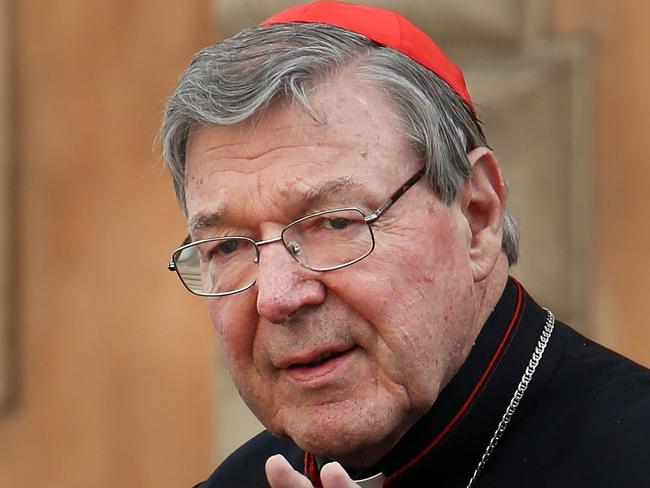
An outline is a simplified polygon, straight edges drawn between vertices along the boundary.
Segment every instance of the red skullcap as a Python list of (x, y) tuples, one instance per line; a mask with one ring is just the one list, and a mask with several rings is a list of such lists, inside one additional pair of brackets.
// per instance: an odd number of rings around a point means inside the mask
[(313, 3), (294, 6), (281, 11), (264, 20), (261, 25), (298, 22), (305, 23), (321, 23), (339, 27), (363, 35), (375, 42), (400, 52), (439, 76), (474, 110), (462, 73), (458, 67), (452, 62), (428, 36), (408, 20), (396, 12), (378, 7), (327, 0), (320, 0)]

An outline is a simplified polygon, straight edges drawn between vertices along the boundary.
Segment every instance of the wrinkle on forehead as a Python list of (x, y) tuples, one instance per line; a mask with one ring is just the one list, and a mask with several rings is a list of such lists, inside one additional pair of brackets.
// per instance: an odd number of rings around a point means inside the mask
[[(325, 141), (320, 141), (316, 138), (306, 137), (302, 140), (294, 136), (292, 142), (288, 144), (278, 144), (276, 139), (251, 139), (250, 144), (245, 141), (214, 144), (204, 149), (200, 146), (200, 142), (191, 149), (193, 156), (187, 160), (186, 173), (186, 188), (192, 184), (202, 185), (204, 178), (208, 179), (216, 174), (226, 174), (230, 172), (244, 175), (252, 173), (258, 173), (271, 167), (278, 162), (288, 159), (296, 166), (301, 167), (306, 163), (319, 163), (324, 160), (334, 159), (349, 151), (353, 146), (364, 159), (368, 149), (364, 147), (356, 148), (352, 141), (341, 138)], [(195, 172), (190, 168), (203, 166), (203, 178), (197, 178)], [(296, 174), (305, 174), (308, 170), (303, 168)], [(219, 138), (228, 140), (227, 135)], [(250, 162), (257, 163), (253, 165), (245, 164)], [(277, 153), (281, 154), (277, 157), (273, 156)]]
[[(251, 141), (246, 141), (215, 145), (206, 149), (201, 158), (220, 158), (232, 161), (242, 160), (243, 161), (252, 161), (263, 158), (272, 154), (277, 151), (320, 148), (321, 144), (307, 143), (302, 144), (298, 141), (285, 145), (281, 145), (274, 143), (266, 147), (254, 148), (255, 145), (260, 146), (262, 145), (260, 141), (251, 139)], [(234, 147), (241, 150), (231, 151)], [(224, 154), (220, 154), (223, 150)]]

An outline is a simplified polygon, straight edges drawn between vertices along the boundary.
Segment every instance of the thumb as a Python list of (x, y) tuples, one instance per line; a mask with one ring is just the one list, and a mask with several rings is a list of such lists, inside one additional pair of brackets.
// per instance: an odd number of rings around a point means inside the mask
[(297, 472), (282, 455), (278, 454), (267, 459), (265, 466), (265, 470), (268, 481), (272, 488), (314, 488), (309, 480), (300, 473)]
[(337, 462), (330, 462), (321, 468), (320, 477), (324, 488), (358, 488), (359, 485), (355, 484), (341, 465)]

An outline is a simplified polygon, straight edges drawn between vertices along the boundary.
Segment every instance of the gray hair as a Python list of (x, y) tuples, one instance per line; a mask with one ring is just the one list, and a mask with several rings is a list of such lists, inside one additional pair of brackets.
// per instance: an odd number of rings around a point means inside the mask
[[(251, 28), (199, 52), (182, 75), (176, 89), (167, 102), (161, 132), (163, 155), (171, 172), (177, 197), (182, 209), (186, 214), (185, 185), (185, 156), (187, 140), (193, 128), (205, 126), (225, 126), (238, 124), (260, 115), (271, 104), (280, 100), (287, 100), (301, 104), (316, 118), (308, 100), (311, 90), (320, 83), (350, 69), (357, 78), (384, 91), (397, 107), (403, 133), (426, 168), (428, 181), (435, 194), (448, 205), (453, 201), (472, 170), (466, 155), (471, 149), (487, 145), (483, 132), (470, 107), (443, 80), (426, 68), (393, 49), (379, 45), (361, 35), (330, 25), (295, 23)], [(517, 261), (519, 240), (516, 224), (509, 212), (504, 210), (502, 247), (511, 266)]]

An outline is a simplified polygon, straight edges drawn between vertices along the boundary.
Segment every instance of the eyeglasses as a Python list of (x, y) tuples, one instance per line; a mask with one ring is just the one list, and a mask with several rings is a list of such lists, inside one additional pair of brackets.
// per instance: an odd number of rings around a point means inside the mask
[(375, 242), (371, 226), (410, 188), (426, 173), (424, 167), (408, 180), (379, 207), (367, 216), (360, 208), (350, 207), (321, 211), (300, 218), (287, 225), (277, 237), (258, 241), (241, 236), (214, 237), (187, 243), (174, 250), (167, 268), (177, 273), (184, 286), (193, 294), (210, 297), (231, 295), (251, 288), (256, 283), (261, 246), (281, 242), (291, 257), (307, 269), (319, 272), (341, 269), (365, 258), (374, 250)]

